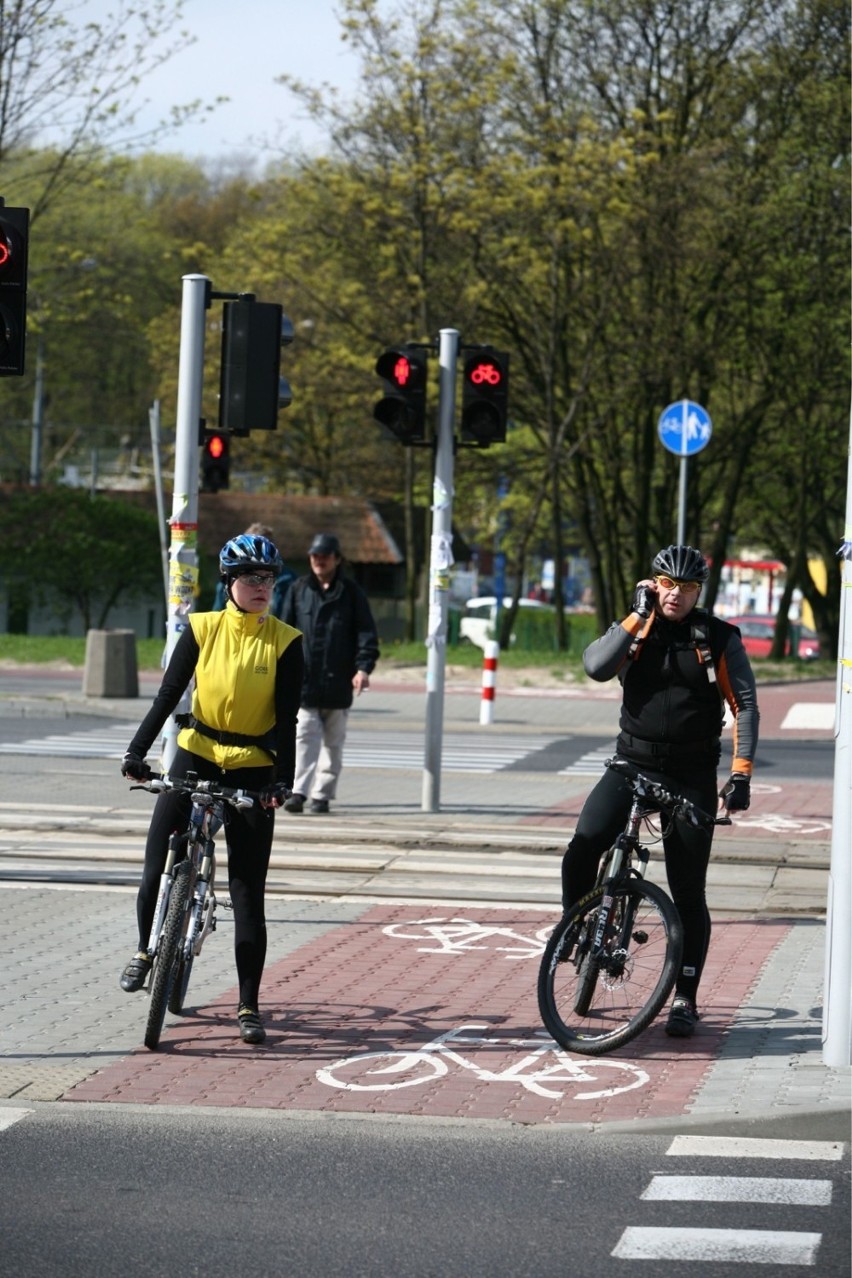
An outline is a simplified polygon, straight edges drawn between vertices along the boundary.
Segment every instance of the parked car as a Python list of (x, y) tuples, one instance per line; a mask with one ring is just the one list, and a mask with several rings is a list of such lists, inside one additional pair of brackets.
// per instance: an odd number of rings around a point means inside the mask
[[(728, 617), (724, 619), (739, 629), (745, 650), (749, 656), (766, 657), (770, 652), (778, 618), (768, 615), (751, 615)], [(814, 630), (791, 622), (791, 631), (794, 624), (799, 631), (798, 658), (805, 660), (820, 658), (819, 638)], [(791, 640), (788, 634), (786, 654), (791, 655)]]
[[(460, 622), (459, 631), (460, 639), (468, 641), (483, 649), (487, 640), (494, 636), (497, 596), (485, 596), (473, 598), (467, 601)], [(521, 598), (519, 602), (519, 607), (553, 611), (551, 606), (539, 601)], [(504, 596), (503, 606), (508, 609), (512, 598)]]

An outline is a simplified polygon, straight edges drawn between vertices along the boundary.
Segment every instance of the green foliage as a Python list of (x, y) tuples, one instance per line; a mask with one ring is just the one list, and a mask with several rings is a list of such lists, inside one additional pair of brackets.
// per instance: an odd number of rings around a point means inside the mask
[(78, 489), (18, 489), (5, 492), (0, 510), (0, 532), (5, 550), (3, 573), (10, 596), (25, 596), (51, 605), (59, 618), (75, 609), (82, 615), (84, 630), (105, 628), (111, 609), (119, 603), (162, 592), (162, 564), (156, 518), (127, 504), (104, 497), (91, 497)]

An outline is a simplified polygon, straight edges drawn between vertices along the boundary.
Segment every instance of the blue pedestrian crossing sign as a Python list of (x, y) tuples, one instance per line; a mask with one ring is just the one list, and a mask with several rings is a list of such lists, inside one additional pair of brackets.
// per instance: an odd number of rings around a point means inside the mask
[(701, 451), (709, 442), (712, 432), (711, 419), (705, 409), (695, 402), (684, 399), (668, 406), (661, 415), (658, 422), (658, 432), (660, 440), (666, 449), (679, 456), (686, 457)]

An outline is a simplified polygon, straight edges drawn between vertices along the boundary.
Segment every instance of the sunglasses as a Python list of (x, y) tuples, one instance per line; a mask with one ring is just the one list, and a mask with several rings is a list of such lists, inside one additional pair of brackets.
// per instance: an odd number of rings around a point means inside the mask
[(683, 594), (694, 594), (700, 591), (702, 583), (692, 580), (683, 580), (661, 575), (656, 575), (655, 580), (663, 589), (670, 590), (678, 587)]
[(243, 574), (236, 579), (251, 586), (258, 586), (271, 587), (274, 583), (275, 579), (273, 575), (257, 573)]

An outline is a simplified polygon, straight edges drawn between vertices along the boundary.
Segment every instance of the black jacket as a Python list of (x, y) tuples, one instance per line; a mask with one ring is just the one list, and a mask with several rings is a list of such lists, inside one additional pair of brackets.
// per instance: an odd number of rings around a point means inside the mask
[(326, 591), (313, 573), (300, 578), (291, 586), (285, 601), (281, 619), (299, 629), (304, 635), (304, 671), (301, 705), (310, 708), (339, 709), (351, 707), (353, 699), (352, 679), (358, 669), (371, 674), (380, 654), (376, 627), (367, 597), (361, 588), (339, 570)]

